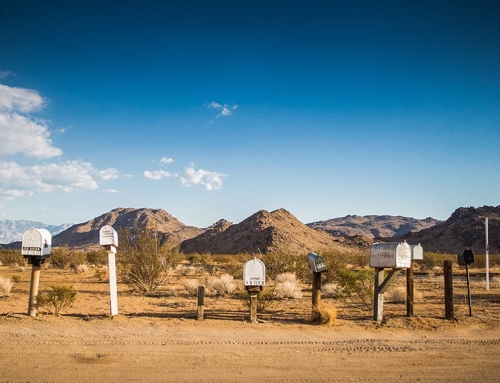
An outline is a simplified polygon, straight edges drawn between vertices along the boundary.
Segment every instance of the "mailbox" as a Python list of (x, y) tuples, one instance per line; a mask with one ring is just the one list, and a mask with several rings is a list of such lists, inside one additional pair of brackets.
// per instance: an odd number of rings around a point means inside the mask
[(411, 259), (414, 260), (423, 260), (423, 249), (421, 245), (419, 244), (417, 245), (411, 245)]
[(26, 258), (45, 258), (49, 256), (51, 252), (51, 235), (49, 231), (45, 229), (38, 229), (32, 228), (26, 231), (25, 231), (22, 237), (22, 255)]
[(327, 271), (327, 267), (324, 258), (320, 256), (315, 253), (309, 253), (307, 256), (307, 260), (310, 270), (316, 273)]
[(100, 240), (100, 244), (101, 246), (110, 247), (108, 246), (118, 247), (118, 237), (117, 233), (112, 226), (108, 225), (106, 225), (101, 228), (99, 232)]
[(370, 254), (370, 267), (379, 268), (407, 268), (411, 267), (411, 256), (412, 252), (409, 244), (405, 242), (397, 243), (399, 242), (391, 242), (387, 243), (379, 243), (371, 245)]
[(462, 252), (458, 254), (458, 262), (460, 266), (464, 266), (467, 265), (474, 263), (475, 259), (474, 258), (474, 254), (472, 250), (468, 248)]
[(265, 270), (265, 264), (260, 260), (256, 258), (245, 263), (243, 270), (243, 281), (245, 287), (260, 286), (265, 286), (266, 273)]

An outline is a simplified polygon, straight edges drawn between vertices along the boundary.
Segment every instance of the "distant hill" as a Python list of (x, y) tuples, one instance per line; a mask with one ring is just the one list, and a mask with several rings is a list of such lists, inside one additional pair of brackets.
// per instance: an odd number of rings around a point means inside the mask
[(218, 222), (201, 235), (181, 242), (181, 251), (185, 253), (202, 253), (209, 252), (213, 254), (259, 253), (268, 253), (282, 250), (286, 251), (306, 253), (312, 251), (338, 247), (342, 244), (347, 244), (347, 240), (342, 238), (335, 238), (326, 232), (310, 228), (301, 222), (285, 209), (279, 209), (272, 212), (262, 210), (254, 214), (238, 224), (231, 224), (224, 220)]
[(410, 243), (421, 243), (425, 251), (439, 252), (457, 254), (469, 246), (475, 252), (479, 254), (485, 254), (485, 217), (489, 217), (489, 249), (492, 254), (496, 254), (500, 253), (500, 206), (495, 207), (489, 206), (478, 207), (480, 208), (468, 207), (463, 207), (456, 209), (449, 219), (442, 223), (433, 227), (416, 232), (409, 233), (402, 237)]
[(314, 222), (307, 224), (311, 228), (324, 230), (334, 236), (348, 237), (349, 236), (358, 236), (370, 238), (398, 237), (413, 232), (422, 230), (439, 224), (441, 221), (432, 218), (418, 219), (400, 216), (380, 215), (382, 216), (374, 215), (361, 216), (353, 215), (349, 215), (344, 217)]
[(123, 229), (133, 229), (137, 227), (141, 229), (147, 227), (156, 230), (159, 234), (161, 243), (166, 243), (176, 245), (188, 238), (194, 237), (202, 233), (204, 230), (191, 226), (187, 226), (165, 211), (161, 209), (153, 209), (143, 208), (139, 209), (129, 208), (118, 208), (100, 216), (83, 223), (78, 224), (73, 226), (53, 237), (53, 246), (60, 246), (66, 244), (71, 247), (83, 247), (87, 246), (98, 245), (99, 241), (99, 229), (105, 225), (112, 225), (118, 232)]
[(65, 230), (74, 224), (51, 225), (40, 222), (24, 220), (4, 220), (0, 222), (0, 243), (4, 244), (8, 244), (14, 242), (22, 240), (22, 236), (25, 231), (31, 228), (46, 229), (54, 236)]

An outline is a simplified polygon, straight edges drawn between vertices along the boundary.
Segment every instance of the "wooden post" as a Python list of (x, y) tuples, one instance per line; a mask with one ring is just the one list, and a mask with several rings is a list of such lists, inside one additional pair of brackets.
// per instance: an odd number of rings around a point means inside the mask
[(29, 300), (28, 311), (28, 315), (34, 317), (37, 315), (37, 298), (39, 287), (39, 283), (41, 266), (39, 261), (33, 260), (32, 271), (31, 275), (30, 288)]
[(313, 313), (315, 309), (319, 309), (319, 306), (321, 302), (321, 273), (313, 272), (312, 294), (312, 303)]
[(449, 259), (444, 262), (444, 274), (445, 296), (445, 317), (448, 321), (454, 319), (453, 296), (453, 290), (452, 267), (452, 263)]
[(256, 293), (251, 293), (250, 298), (250, 322), (253, 323), (257, 323), (257, 310), (258, 298)]
[(414, 299), (414, 283), (413, 262), (410, 267), (406, 269), (407, 295), (407, 316), (409, 317), (413, 317)]
[(205, 291), (205, 287), (203, 286), (198, 286), (197, 293), (198, 305), (197, 316), (197, 320), (203, 320), (204, 318), (204, 305)]
[(473, 316), (472, 312), (471, 293), (470, 286), (470, 282), (469, 267), (467, 263), (466, 266), (466, 276), (467, 282), (468, 298), (469, 312), (469, 316)]
[(383, 282), (384, 278), (384, 268), (375, 268), (374, 283), (374, 312), (373, 319), (377, 321), (381, 321), (383, 317), (383, 293), (380, 293), (380, 288)]

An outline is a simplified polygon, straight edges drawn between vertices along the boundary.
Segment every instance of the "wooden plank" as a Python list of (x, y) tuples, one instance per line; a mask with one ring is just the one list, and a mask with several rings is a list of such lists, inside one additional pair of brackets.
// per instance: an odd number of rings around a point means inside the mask
[(410, 267), (406, 269), (406, 279), (407, 297), (406, 301), (407, 307), (407, 316), (409, 317), (413, 317), (414, 299), (414, 283), (413, 262)]

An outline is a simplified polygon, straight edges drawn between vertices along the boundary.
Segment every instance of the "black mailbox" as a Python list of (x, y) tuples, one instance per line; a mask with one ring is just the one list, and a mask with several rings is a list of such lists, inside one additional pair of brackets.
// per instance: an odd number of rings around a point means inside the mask
[(474, 258), (474, 254), (472, 250), (468, 248), (462, 252), (458, 254), (458, 262), (460, 266), (470, 265), (470, 264), (474, 263), (475, 259)]
[(324, 258), (320, 256), (315, 253), (309, 253), (307, 256), (308, 265), (311, 271), (318, 273), (322, 272), (327, 271), (327, 267)]

